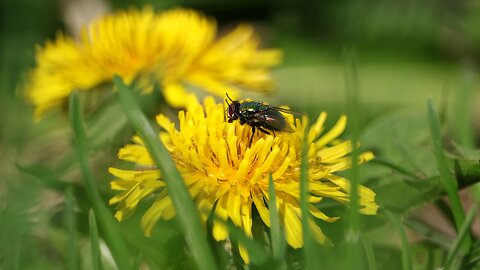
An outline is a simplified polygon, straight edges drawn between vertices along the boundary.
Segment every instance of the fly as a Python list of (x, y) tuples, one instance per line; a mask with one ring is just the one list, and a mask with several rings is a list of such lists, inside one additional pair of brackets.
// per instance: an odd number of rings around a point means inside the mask
[[(240, 102), (237, 100), (232, 100), (227, 93), (228, 100), (224, 99), (227, 103), (228, 107), (227, 115), (229, 124), (236, 120), (240, 120), (240, 124), (247, 124), (252, 127), (252, 133), (249, 144), (251, 145), (254, 134), (257, 129), (264, 133), (269, 134), (273, 133), (275, 136), (275, 131), (287, 132), (288, 133), (293, 133), (294, 129), (288, 124), (281, 112), (297, 115), (302, 114), (300, 113), (294, 112), (288, 109), (278, 107), (274, 107), (261, 102), (249, 101), (244, 101)], [(230, 104), (228, 99), (232, 102)]]

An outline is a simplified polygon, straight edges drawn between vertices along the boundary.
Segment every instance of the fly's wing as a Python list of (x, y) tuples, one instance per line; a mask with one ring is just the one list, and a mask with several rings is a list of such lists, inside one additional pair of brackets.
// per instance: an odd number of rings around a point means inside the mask
[(295, 132), (294, 131), (294, 130), (287, 122), (282, 114), (277, 110), (273, 108), (269, 108), (271, 109), (261, 112), (257, 113), (257, 119), (261, 119), (261, 126), (262, 126), (268, 129), (273, 130), (291, 133)]
[(301, 116), (305, 115), (305, 113), (293, 111), (287, 108), (279, 107), (270, 107), (271, 109), (275, 109), (275, 110), (289, 114), (291, 114), (295, 116)]

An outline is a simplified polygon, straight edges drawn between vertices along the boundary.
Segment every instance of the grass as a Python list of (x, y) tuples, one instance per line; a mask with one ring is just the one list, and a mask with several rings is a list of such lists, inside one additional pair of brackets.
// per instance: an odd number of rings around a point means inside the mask
[(119, 98), (129, 121), (133, 126), (145, 143), (149, 151), (157, 166), (161, 171), (167, 184), (168, 191), (179, 218), (178, 219), (183, 232), (200, 269), (215, 269), (216, 265), (207, 244), (205, 235), (201, 228), (199, 215), (180, 174), (177, 170), (175, 165), (169, 154), (163, 144), (158, 140), (158, 136), (149, 123), (147, 119), (136, 102), (132, 90), (125, 85), (120, 77), (116, 76), (114, 79), (114, 83), (119, 93)]
[[(465, 219), (465, 215), (458, 193), (458, 185), (456, 180), (449, 168), (442, 144), (442, 139), (440, 131), (440, 127), (432, 100), (429, 100), (428, 104), (428, 108), (430, 124), (430, 128), (433, 142), (434, 150), (438, 166), (442, 181), (450, 202), (455, 224), (458, 232), (463, 224)], [(465, 253), (471, 247), (471, 240), (470, 236), (467, 236), (462, 244), (462, 248)]]
[(402, 264), (403, 270), (413, 270), (412, 255), (410, 248), (404, 226), (398, 216), (391, 212), (386, 212), (387, 217), (390, 221), (396, 228), (396, 229), (400, 236), (401, 241), (402, 253)]
[(92, 269), (95, 270), (99, 270), (103, 269), (101, 259), (100, 246), (100, 242), (98, 234), (98, 230), (94, 212), (91, 209), (89, 212), (89, 230), (91, 245), (91, 251)]
[[(294, 250), (287, 245), (276, 201), (276, 195), (270, 178), (269, 195), (270, 229), (266, 231), (269, 240), (251, 239), (229, 221), (225, 223), (229, 231), (232, 243), (240, 243), (248, 250), (253, 266), (283, 269), (299, 266), (315, 270), (323, 265), (335, 269), (346, 267), (353, 269), (382, 269), (395, 266), (390, 264), (392, 256), (399, 261), (399, 269), (413, 269), (421, 265), (416, 260), (416, 248), (427, 245), (432, 254), (443, 253), (445, 257), (439, 261), (429, 257), (431, 267), (443, 266), (450, 269), (473, 265), (476, 249), (472, 247), (475, 239), (469, 232), (477, 210), (471, 210), (465, 219), (458, 195), (457, 175), (467, 179), (475, 179), (479, 170), (474, 163), (445, 154), (440, 123), (431, 101), (428, 107), (428, 117), (411, 117), (404, 114), (392, 115), (365, 128), (361, 127), (359, 87), (352, 60), (347, 57), (346, 76), (348, 113), (350, 121), (349, 130), (350, 138), (376, 150), (379, 155), (377, 159), (361, 171), (355, 165), (347, 175), (352, 181), (352, 198), (359, 196), (354, 194), (355, 186), (366, 181), (376, 190), (379, 203), (383, 208), (376, 217), (359, 217), (358, 212), (359, 204), (351, 201), (347, 213), (326, 206), (325, 211), (344, 217), (343, 229), (335, 224), (322, 224), (323, 229), (335, 246), (331, 247), (319, 246), (312, 238), (307, 221), (312, 219), (310, 214), (302, 215), (304, 249)], [(18, 162), (16, 168), (24, 174), (41, 180), (43, 188), (65, 195), (64, 222), (59, 231), (64, 230), (66, 249), (58, 248), (57, 252), (65, 258), (64, 264), (67, 269), (78, 269), (88, 261), (93, 269), (109, 269), (110, 265), (104, 265), (106, 255), (99, 247), (104, 240), (113, 256), (115, 267), (122, 269), (137, 269), (146, 265), (153, 269), (172, 264), (194, 254), (193, 265), (205, 269), (233, 267), (241, 268), (242, 263), (237, 250), (223, 250), (223, 244), (213, 245), (199, 221), (197, 212), (170, 159), (164, 148), (158, 144), (157, 136), (132, 94), (132, 89), (124, 85), (120, 78), (114, 78), (121, 104), (129, 122), (144, 140), (162, 171), (172, 180), (169, 185), (178, 212), (183, 213), (176, 222), (180, 225), (179, 236), (185, 243), (178, 241), (169, 248), (177, 251), (179, 257), (173, 260), (163, 253), (157, 262), (155, 255), (157, 249), (138, 238), (125, 234), (125, 227), (113, 219), (113, 213), (106, 204), (105, 194), (99, 192), (91, 157), (103, 149), (96, 141), (95, 152), (89, 151), (90, 139), (86, 136), (80, 100), (75, 92), (71, 97), (69, 109), (73, 133), (74, 161), (79, 165), (81, 184), (67, 184), (60, 174), (43, 165), (28, 165)], [(409, 213), (422, 205), (440, 198), (445, 193), (451, 202), (452, 220), (459, 234), (453, 240), (426, 224), (410, 218)], [(308, 178), (306, 156), (308, 146), (304, 145), (301, 174), (301, 208), (304, 213), (309, 213), (307, 201)], [(385, 249), (385, 244), (373, 235), (378, 228), (388, 231), (385, 235), (391, 234), (388, 223), (393, 225), (399, 248)], [(8, 251), (15, 254), (9, 263), (5, 258), (2, 263), (18, 269), (25, 265), (22, 249), (26, 248), (24, 244)], [(82, 240), (87, 237), (89, 241), (90, 259), (85, 260), (78, 256)], [(413, 243), (409, 240), (406, 227), (426, 237), (423, 243)], [(2, 219), (4, 232), (14, 221), (4, 209)], [(453, 161), (463, 165), (456, 169), (462, 173), (452, 174)], [(35, 265), (43, 264), (38, 253)], [(469, 152), (468, 160), (475, 157), (475, 152)], [(403, 148), (417, 149), (413, 152), (402, 150)], [(405, 154), (409, 155), (409, 162), (405, 164)], [(139, 230), (138, 224), (128, 230)], [(335, 260), (346, 256), (347, 260)], [(359, 154), (354, 151), (352, 158)], [(169, 249), (164, 246), (160, 250)]]
[(116, 264), (119, 269), (131, 269), (128, 250), (114, 219), (97, 190), (93, 175), (90, 168), (88, 156), (88, 146), (87, 139), (83, 123), (83, 118), (77, 94), (73, 93), (70, 99), (70, 119), (74, 135), (74, 142), (77, 153), (77, 157), (82, 171), (86, 194), (98, 219), (103, 232), (103, 236), (110, 248), (112, 255), (115, 259)]
[[(335, 226), (323, 226), (326, 233), (336, 245), (332, 247), (321, 247), (312, 240), (307, 220), (312, 219), (310, 214), (302, 216), (304, 249), (294, 250), (287, 245), (276, 202), (276, 195), (270, 178), (269, 198), (270, 223), (269, 242), (248, 238), (230, 222), (225, 223), (233, 243), (241, 243), (251, 255), (252, 265), (280, 269), (288, 269), (296, 265), (311, 269), (315, 269), (326, 265), (330, 268), (371, 269), (384, 269), (389, 263), (385, 256), (398, 256), (400, 269), (413, 269), (418, 267), (414, 248), (425, 244), (410, 242), (406, 233), (407, 227), (426, 237), (426, 241), (431, 249), (446, 254), (440, 262), (430, 262), (432, 266), (451, 268), (463, 267), (472, 263), (467, 258), (474, 257), (475, 249), (469, 247), (474, 240), (469, 231), (477, 210), (471, 210), (465, 219), (459, 200), (457, 180), (451, 169), (452, 157), (445, 155), (440, 124), (431, 101), (428, 108), (428, 117), (420, 118), (415, 122), (401, 114), (392, 116), (384, 122), (380, 121), (362, 131), (360, 115), (361, 107), (358, 83), (353, 62), (347, 57), (346, 78), (350, 138), (381, 151), (379, 157), (361, 172), (355, 164), (347, 176), (352, 180), (352, 198), (359, 196), (354, 194), (355, 186), (369, 179), (367, 175), (377, 180), (372, 185), (379, 197), (379, 204), (386, 209), (380, 211), (378, 218), (364, 217), (360, 220), (358, 203), (350, 202), (349, 211), (343, 214), (334, 208), (330, 211), (344, 216), (344, 229), (331, 229)], [(110, 269), (103, 264), (105, 255), (99, 244), (104, 240), (113, 256), (115, 265), (120, 269), (135, 269), (148, 265), (153, 269), (161, 267), (154, 258), (156, 251), (151, 247), (139, 252), (135, 249), (143, 245), (143, 240), (125, 236), (123, 225), (115, 221), (111, 211), (106, 204), (105, 194), (99, 193), (91, 164), (90, 140), (86, 135), (79, 96), (74, 92), (70, 101), (70, 119), (74, 137), (73, 144), (76, 154), (73, 160), (79, 164), (83, 184), (68, 184), (52, 170), (42, 165), (25, 165), (17, 162), (17, 167), (21, 172), (39, 179), (45, 189), (65, 194), (65, 231), (66, 235), (65, 266), (70, 269), (78, 269), (80, 265), (90, 261), (92, 269)], [(114, 79), (123, 109), (130, 123), (140, 134), (158, 163), (158, 167), (163, 169), (170, 179), (177, 179), (170, 183), (171, 194), (175, 197), (177, 212), (186, 214), (176, 221), (181, 225), (179, 232), (189, 250), (179, 258), (194, 254), (194, 265), (204, 269), (221, 268), (234, 265), (241, 267), (240, 259), (237, 251), (220, 251), (222, 245), (212, 245), (199, 221), (195, 208), (179, 176), (164, 149), (159, 144), (156, 135), (137, 103), (131, 89), (123, 84), (119, 77)], [(409, 218), (409, 212), (428, 202), (438, 199), (445, 193), (452, 203), (452, 220), (459, 233), (451, 242), (445, 235), (424, 224)], [(385, 251), (383, 243), (371, 235), (376, 228), (388, 228), (388, 224), (392, 224), (399, 236), (398, 241), (400, 248)], [(301, 198), (302, 212), (309, 213), (307, 199), (308, 180), (306, 154), (302, 158), (301, 177), (302, 181)], [(463, 178), (477, 177), (475, 164), (463, 162), (461, 157), (455, 157), (456, 161), (465, 164), (461, 169)], [(80, 239), (89, 237), (90, 260), (84, 260), (79, 257)], [(20, 249), (11, 250), (15, 255), (11, 265), (18, 268), (24, 265), (21, 249), (24, 245), (19, 245)], [(405, 150), (396, 151), (396, 147), (412, 147), (419, 152), (409, 152), (411, 163), (403, 163)], [(83, 208), (88, 212), (88, 231), (81, 230), (85, 225), (80, 216)], [(397, 141), (389, 139), (399, 135), (395, 129), (410, 134)], [(348, 259), (337, 263), (331, 262), (337, 257), (343, 258), (346, 253)], [(169, 256), (162, 255), (162, 262), (169, 266)], [(182, 250), (181, 242), (173, 245), (175, 250)], [(226, 259), (219, 260), (219, 253), (223, 253)], [(468, 156), (469, 160), (476, 155), (472, 151)], [(307, 153), (308, 146), (304, 144), (303, 153)], [(103, 149), (96, 141), (95, 149)], [(358, 151), (353, 151), (352, 158), (358, 155)], [(420, 192), (416, 198), (412, 190)], [(398, 198), (386, 194), (400, 194)], [(435, 149), (433, 156), (429, 149)], [(80, 206), (86, 202), (87, 208)], [(138, 226), (134, 226), (134, 230), (139, 230)], [(424, 166), (417, 166), (421, 161)], [(388, 208), (395, 205), (399, 208)]]
[(353, 149), (351, 153), (351, 167), (349, 175), (351, 182), (350, 188), (349, 215), (349, 225), (346, 232), (346, 238), (348, 253), (348, 269), (363, 269), (364, 264), (361, 260), (362, 255), (361, 244), (361, 233), (360, 231), (361, 223), (359, 211), (360, 208), (359, 203), (359, 170), (357, 161), (359, 156), (359, 151), (357, 147), (359, 140), (361, 114), (361, 110), (359, 96), (359, 85), (356, 66), (355, 52), (351, 49), (345, 49), (344, 53), (345, 63), (346, 96), (347, 116), (349, 120), (351, 142)]
[(276, 196), (274, 186), (273, 178), (270, 173), (269, 182), (269, 209), (271, 229), (270, 230), (270, 234), (272, 249), (272, 257), (279, 265), (278, 269), (286, 269), (285, 255), (287, 244), (285, 239), (283, 227), (281, 226), (280, 219), (278, 212)]

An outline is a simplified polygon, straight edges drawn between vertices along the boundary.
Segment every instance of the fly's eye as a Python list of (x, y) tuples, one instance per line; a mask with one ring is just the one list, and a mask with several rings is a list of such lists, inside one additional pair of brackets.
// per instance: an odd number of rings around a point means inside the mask
[(236, 112), (238, 108), (238, 105), (240, 104), (233, 102), (235, 103), (233, 103), (229, 105), (227, 114), (228, 118), (234, 120), (238, 118), (237, 114), (236, 116)]
[(234, 104), (231, 104), (228, 108), (228, 117), (231, 118), (233, 117), (234, 113)]

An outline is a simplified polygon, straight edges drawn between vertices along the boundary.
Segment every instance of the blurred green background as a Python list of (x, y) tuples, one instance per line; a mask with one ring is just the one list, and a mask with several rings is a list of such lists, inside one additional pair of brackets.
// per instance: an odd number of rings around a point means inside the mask
[[(373, 124), (381, 134), (382, 123), (399, 120), (389, 116), (399, 110), (409, 112), (426, 112), (426, 101), (431, 96), (440, 112), (441, 120), (449, 124), (445, 133), (467, 149), (478, 146), (480, 139), (480, 101), (478, 87), (480, 51), (480, 0), (445, 0), (427, 1), (403, 0), (363, 1), (317, 1), (313, 0), (287, 1), (246, 0), (232, 1), (205, 0), (197, 1), (127, 1), (65, 0), (61, 1), (21, 0), (0, 0), (0, 269), (63, 269), (67, 266), (63, 251), (66, 244), (63, 195), (48, 185), (58, 180), (77, 183), (80, 176), (72, 157), (71, 132), (66, 115), (53, 115), (38, 123), (32, 121), (33, 108), (22, 97), (22, 87), (29, 69), (35, 65), (35, 47), (54, 37), (59, 31), (74, 34), (78, 32), (79, 25), (102, 12), (117, 8), (139, 7), (148, 4), (159, 10), (179, 6), (195, 8), (217, 19), (220, 33), (239, 23), (247, 22), (254, 25), (265, 47), (275, 47), (284, 50), (284, 63), (272, 72), (278, 84), (278, 90), (266, 98), (256, 94), (244, 93), (244, 97), (269, 101), (274, 104), (284, 104), (315, 117), (323, 110), (328, 111), (330, 124), (341, 114), (346, 112), (345, 101), (346, 91), (344, 51), (355, 51), (355, 64), (358, 72), (359, 92), (364, 129)], [(166, 246), (183, 244), (182, 236), (167, 223), (160, 223), (155, 230), (162, 231), (151, 239), (143, 239), (136, 217), (122, 223), (126, 237), (132, 246), (140, 246), (144, 257), (155, 261), (152, 265), (166, 266), (183, 259), (185, 254), (174, 248), (170, 250)], [(107, 167), (117, 162), (115, 156), (117, 149), (127, 141), (131, 133), (125, 133), (112, 137), (110, 145), (95, 150), (93, 161), (99, 188), (105, 198), (109, 198)], [(412, 247), (420, 255), (418, 269), (428, 269), (441, 259), (441, 251), (426, 244)], [(378, 256), (379, 268), (384, 270), (391, 262), (394, 269), (398, 269), (401, 259), (394, 245), (384, 245)], [(41, 181), (18, 168), (40, 163), (41, 168), (35, 167), (37, 176), (44, 168), (53, 182)], [(78, 232), (85, 235), (88, 230), (87, 213), (80, 211)], [(80, 251), (88, 248), (88, 238), (80, 241)], [(182, 268), (189, 268), (193, 262), (186, 260)], [(421, 258), (429, 258), (429, 262), (422, 264)]]

